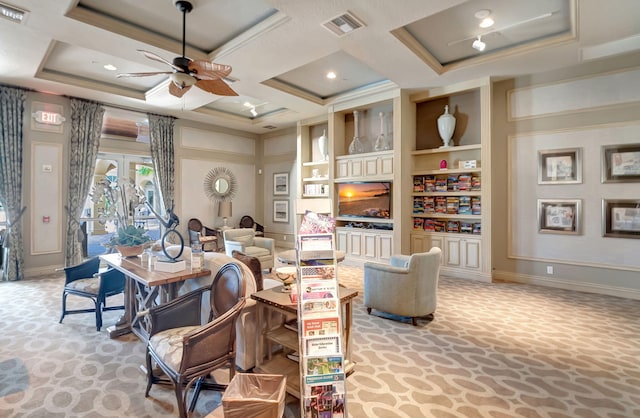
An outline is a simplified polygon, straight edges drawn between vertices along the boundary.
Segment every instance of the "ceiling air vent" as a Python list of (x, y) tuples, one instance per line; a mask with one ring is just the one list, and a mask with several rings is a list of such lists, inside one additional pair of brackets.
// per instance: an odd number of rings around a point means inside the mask
[(327, 21), (323, 23), (324, 27), (336, 35), (340, 37), (350, 33), (357, 29), (364, 27), (364, 23), (357, 18), (352, 14), (350, 12), (346, 12)]
[(22, 23), (25, 19), (28, 12), (25, 10), (20, 9), (14, 6), (9, 5), (4, 3), (0, 3), (0, 16), (11, 21), (18, 23)]
[(276, 126), (270, 125), (266, 125), (262, 127), (265, 129), (267, 129), (271, 130), (276, 129)]

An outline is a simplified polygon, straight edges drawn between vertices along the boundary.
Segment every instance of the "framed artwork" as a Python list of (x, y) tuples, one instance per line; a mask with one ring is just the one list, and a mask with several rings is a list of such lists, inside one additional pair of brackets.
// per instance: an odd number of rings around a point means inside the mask
[(288, 200), (273, 200), (273, 222), (289, 223), (289, 204)]
[(275, 195), (289, 195), (289, 178), (288, 173), (274, 173), (273, 178), (273, 188), (274, 186), (273, 193)]
[(633, 238), (640, 239), (640, 200), (626, 199), (618, 200), (602, 199), (602, 229), (604, 237)]
[(601, 178), (603, 183), (616, 182), (640, 182), (640, 144), (631, 144), (629, 145), (610, 145), (602, 147), (602, 159)]
[(581, 200), (577, 199), (572, 200), (552, 199), (538, 199), (538, 229), (539, 233), (563, 234), (569, 234), (576, 235), (580, 234)]
[(582, 148), (568, 148), (564, 149), (542, 150), (538, 151), (538, 184), (561, 184), (582, 183)]

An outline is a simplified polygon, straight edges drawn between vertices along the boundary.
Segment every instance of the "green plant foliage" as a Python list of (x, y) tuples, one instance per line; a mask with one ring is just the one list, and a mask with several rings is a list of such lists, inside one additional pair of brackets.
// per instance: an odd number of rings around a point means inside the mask
[(135, 246), (145, 244), (152, 240), (146, 233), (145, 229), (141, 227), (136, 227), (133, 225), (128, 225), (124, 228), (118, 228), (118, 232), (113, 236), (109, 242), (110, 246), (120, 245), (125, 246)]

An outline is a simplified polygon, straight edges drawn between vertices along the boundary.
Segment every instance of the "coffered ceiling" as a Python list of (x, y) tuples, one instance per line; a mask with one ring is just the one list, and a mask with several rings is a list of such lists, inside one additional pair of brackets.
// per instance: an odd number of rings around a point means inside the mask
[[(640, 48), (640, 3), (636, 0), (616, 0), (612, 3), (595, 0), (407, 0), (396, 1), (346, 0), (192, 0), (193, 10), (186, 15), (186, 57), (228, 65), (234, 68), (226, 81), (239, 96), (218, 96), (194, 87), (180, 98), (169, 94), (169, 73), (142, 77), (116, 78), (118, 73), (173, 72), (168, 64), (150, 59), (137, 50), (145, 50), (170, 62), (182, 54), (182, 14), (171, 0), (0, 0), (3, 4), (26, 12), (18, 22), (0, 18), (0, 83), (27, 87), (41, 91), (91, 99), (122, 108), (161, 113), (256, 133), (293, 126), (296, 121), (326, 113), (327, 107), (344, 99), (387, 88), (422, 89), (486, 76), (509, 77), (579, 64), (586, 59), (605, 59), (612, 54), (637, 53)], [(478, 25), (487, 15), (495, 21), (492, 26), (482, 28)], [(475, 40), (485, 43), (483, 51), (471, 47)], [(332, 70), (336, 78), (325, 77)]]

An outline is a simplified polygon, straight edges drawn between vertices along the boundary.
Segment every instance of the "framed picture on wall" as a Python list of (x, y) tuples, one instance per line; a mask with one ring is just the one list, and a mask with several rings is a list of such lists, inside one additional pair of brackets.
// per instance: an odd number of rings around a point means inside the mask
[(568, 148), (564, 149), (542, 150), (538, 151), (538, 184), (561, 184), (582, 183), (582, 148)]
[(273, 178), (273, 188), (274, 186), (273, 193), (275, 195), (289, 195), (289, 178), (288, 173), (274, 173)]
[(631, 144), (629, 145), (610, 145), (602, 147), (602, 160), (601, 177), (603, 183), (616, 182), (640, 182), (640, 144)]
[(576, 235), (580, 234), (580, 222), (581, 200), (577, 199), (570, 200), (554, 199), (538, 199), (538, 229), (539, 233), (563, 234), (571, 234)]
[(289, 200), (273, 200), (273, 222), (289, 223)]
[(602, 199), (602, 229), (604, 237), (630, 238), (640, 239), (640, 200), (624, 199), (619, 200), (609, 199)]

